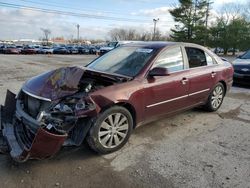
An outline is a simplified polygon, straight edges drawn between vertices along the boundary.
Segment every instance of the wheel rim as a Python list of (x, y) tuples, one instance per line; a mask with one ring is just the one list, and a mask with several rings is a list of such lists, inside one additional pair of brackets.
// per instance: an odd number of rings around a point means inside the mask
[(98, 135), (99, 141), (103, 147), (108, 148), (114, 148), (120, 145), (126, 137), (128, 132), (129, 126), (128, 118), (124, 115), (120, 113), (115, 113), (110, 115), (101, 123), (101, 124)]
[(214, 89), (211, 100), (212, 106), (212, 107), (216, 109), (217, 108), (221, 105), (223, 98), (223, 88), (220, 86), (218, 86)]

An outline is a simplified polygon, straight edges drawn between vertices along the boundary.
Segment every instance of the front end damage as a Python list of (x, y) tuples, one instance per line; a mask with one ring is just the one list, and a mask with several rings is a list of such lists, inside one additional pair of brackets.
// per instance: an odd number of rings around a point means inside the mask
[(23, 162), (30, 158), (35, 159), (42, 159), (50, 157), (59, 151), (62, 146), (79, 146), (83, 141), (87, 133), (95, 118), (101, 109), (92, 99), (90, 93), (107, 86), (112, 85), (121, 79), (115, 79), (105, 75), (103, 76), (89, 71), (89, 72), (77, 67), (63, 68), (58, 70), (52, 71), (33, 78), (26, 82), (17, 96), (11, 92), (7, 90), (6, 98), (4, 106), (1, 106), (0, 115), (0, 153), (9, 153), (13, 159), (19, 162)]
[[(42, 159), (50, 157), (57, 153), (63, 145), (73, 146), (71, 145), (79, 146), (82, 142), (87, 132), (91, 125), (92, 117), (98, 112), (96, 107), (90, 107), (86, 110), (78, 115), (70, 110), (63, 106), (61, 110), (59, 106), (47, 101), (41, 101), (40, 99), (36, 99), (21, 91), (19, 95), (17, 96), (9, 91), (7, 91), (5, 105), (1, 106), (0, 117), (1, 126), (0, 135), (0, 152), (5, 153), (9, 152), (14, 161), (23, 162), (30, 158), (35, 159)], [(39, 109), (35, 109), (39, 107)]]

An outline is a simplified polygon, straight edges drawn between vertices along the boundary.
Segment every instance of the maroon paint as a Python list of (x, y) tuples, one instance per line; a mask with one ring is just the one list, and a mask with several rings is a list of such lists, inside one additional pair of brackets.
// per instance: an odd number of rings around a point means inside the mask
[[(112, 105), (119, 104), (127, 104), (134, 110), (136, 119), (135, 120), (136, 124), (141, 124), (164, 114), (171, 114), (181, 110), (205, 103), (212, 88), (219, 82), (224, 82), (229, 90), (232, 83), (233, 69), (231, 65), (222, 61), (215, 65), (184, 70), (167, 75), (163, 76), (148, 76), (148, 73), (159, 53), (161, 51), (170, 46), (183, 46), (177, 43), (158, 43), (150, 45), (153, 48), (157, 48), (158, 52), (155, 56), (153, 56), (147, 64), (133, 80), (126, 82), (116, 84), (100, 89), (89, 94), (89, 100), (95, 103), (95, 110), (77, 112), (77, 115), (84, 117), (85, 115), (94, 117), (101, 111)], [(64, 68), (49, 72), (29, 80), (24, 86), (25, 90), (35, 95), (51, 99), (56, 100), (75, 93), (79, 90), (77, 87), (80, 80), (86, 69), (78, 67), (71, 67), (69, 68)], [(37, 158), (44, 158), (53, 155), (59, 150), (67, 135), (60, 135), (52, 134), (40, 128), (34, 140), (30, 153), (30, 157)], [(201, 46), (191, 45), (198, 48), (204, 49)], [(107, 73), (100, 73), (102, 75)]]

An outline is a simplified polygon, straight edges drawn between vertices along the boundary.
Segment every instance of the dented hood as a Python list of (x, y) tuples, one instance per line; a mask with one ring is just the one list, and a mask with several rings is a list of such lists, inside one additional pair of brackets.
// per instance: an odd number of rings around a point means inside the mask
[(44, 98), (52, 100), (56, 100), (66, 96), (71, 95), (75, 93), (79, 90), (78, 86), (81, 78), (85, 70), (83, 68), (74, 66), (76, 67), (66, 67), (57, 69), (37, 76), (32, 78), (25, 83), (23, 87), (23, 90), (31, 94)]

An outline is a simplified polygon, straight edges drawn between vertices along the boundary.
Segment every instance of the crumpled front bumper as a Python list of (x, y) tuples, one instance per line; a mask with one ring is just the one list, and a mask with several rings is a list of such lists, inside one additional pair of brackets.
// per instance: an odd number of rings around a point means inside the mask
[(22, 111), (16, 100), (16, 95), (9, 91), (7, 91), (5, 105), (0, 107), (0, 152), (9, 152), (11, 156), (14, 160), (19, 162), (23, 162), (30, 158), (41, 159), (50, 157), (57, 153), (63, 144), (68, 135), (66, 134), (56, 134), (49, 132), (40, 125), (40, 123), (27, 114)]

